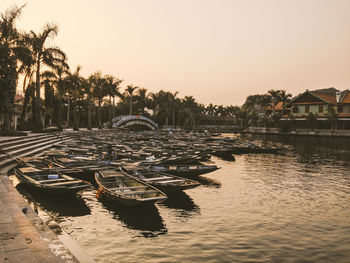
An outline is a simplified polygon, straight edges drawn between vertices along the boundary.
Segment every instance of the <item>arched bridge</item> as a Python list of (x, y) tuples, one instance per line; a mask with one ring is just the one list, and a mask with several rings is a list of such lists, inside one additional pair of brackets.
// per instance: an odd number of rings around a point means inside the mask
[[(152, 130), (154, 130), (159, 127), (158, 126), (155, 122), (148, 118), (144, 116), (138, 115), (121, 115), (123, 116), (119, 116), (112, 119), (112, 127), (121, 127), (140, 126), (144, 126)], [(108, 126), (108, 122), (107, 122), (103, 124), (105, 125), (103, 126)]]

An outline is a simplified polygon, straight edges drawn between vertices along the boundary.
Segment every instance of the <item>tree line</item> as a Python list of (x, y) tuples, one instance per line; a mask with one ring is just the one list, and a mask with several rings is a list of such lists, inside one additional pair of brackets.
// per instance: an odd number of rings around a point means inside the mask
[(276, 91), (272, 90), (266, 95), (250, 95), (242, 107), (210, 104), (206, 106), (197, 102), (193, 96), (178, 97), (178, 92), (173, 92), (162, 90), (158, 92), (150, 92), (145, 88), (129, 84), (122, 88), (123, 80), (117, 77), (99, 72), (95, 72), (86, 78), (80, 75), (81, 66), (77, 66), (73, 71), (68, 64), (67, 55), (59, 47), (47, 45), (49, 39), (58, 35), (58, 25), (47, 23), (40, 32), (23, 32), (17, 29), (16, 22), (26, 5), (19, 7), (15, 6), (1, 14), (0, 27), (0, 108), (3, 117), (2, 130), (10, 130), (15, 108), (14, 100), (19, 77), (23, 74), (23, 81), (22, 85), (24, 98), (19, 127), (23, 129), (31, 129), (39, 132), (44, 128), (52, 125), (56, 126), (61, 130), (65, 127), (72, 127), (77, 131), (81, 126), (90, 129), (94, 127), (102, 128), (103, 124), (108, 122), (111, 127), (113, 117), (120, 115), (143, 115), (149, 117), (161, 126), (192, 128), (202, 124), (230, 124), (245, 124), (257, 114), (256, 105), (263, 107), (270, 105), (274, 106), (280, 101), (286, 102), (292, 96), (283, 90)]

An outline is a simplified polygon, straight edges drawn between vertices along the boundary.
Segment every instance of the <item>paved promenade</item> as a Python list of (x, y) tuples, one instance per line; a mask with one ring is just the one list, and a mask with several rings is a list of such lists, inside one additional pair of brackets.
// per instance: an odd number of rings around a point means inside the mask
[(12, 263), (16, 262), (27, 263), (39, 263), (48, 262), (52, 263), (67, 262), (78, 262), (70, 252), (50, 229), (42, 221), (34, 211), (30, 208), (28, 204), (20, 195), (9, 180), (6, 174), (0, 171), (0, 263)]

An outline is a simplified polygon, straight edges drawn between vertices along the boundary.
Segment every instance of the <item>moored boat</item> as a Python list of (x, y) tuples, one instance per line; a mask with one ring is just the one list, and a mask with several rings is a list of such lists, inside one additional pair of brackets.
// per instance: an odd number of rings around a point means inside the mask
[(87, 188), (91, 186), (91, 184), (85, 181), (76, 179), (62, 173), (58, 172), (54, 170), (43, 170), (33, 167), (28, 166), (28, 167), (15, 168), (14, 170), (15, 174), (19, 181), (33, 189), (52, 195), (69, 195), (74, 194)]
[(56, 164), (47, 159), (43, 157), (20, 157), (22, 158), (17, 158), (16, 161), (20, 167), (28, 167), (26, 166), (34, 167), (40, 169), (51, 168), (55, 167), (56, 168), (61, 167), (59, 168), (63, 167), (63, 166)]
[(105, 196), (110, 199), (127, 206), (133, 206), (149, 204), (153, 204), (167, 199), (167, 196), (163, 192), (152, 186), (134, 178), (127, 174), (113, 169), (107, 169), (105, 170), (97, 171), (95, 174), (95, 179), (98, 186), (98, 194)]
[(196, 181), (173, 175), (144, 168), (136, 168), (126, 169), (120, 166), (120, 169), (122, 172), (139, 179), (165, 192), (165, 193), (184, 190), (187, 189), (194, 188), (200, 185), (200, 183)]
[(158, 164), (154, 164), (147, 167), (150, 169), (154, 171), (167, 173), (173, 175), (183, 177), (195, 177), (204, 174), (212, 172), (218, 169), (220, 169), (215, 165), (203, 165), (205, 164), (197, 165), (172, 165)]

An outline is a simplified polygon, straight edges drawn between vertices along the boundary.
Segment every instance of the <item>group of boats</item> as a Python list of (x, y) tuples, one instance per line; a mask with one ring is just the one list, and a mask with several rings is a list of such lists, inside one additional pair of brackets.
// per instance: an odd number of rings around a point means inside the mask
[[(194, 142), (190, 135), (182, 135), (151, 133), (135, 133), (130, 139), (130, 133), (118, 131), (100, 132), (95, 131), (88, 133), (72, 133), (71, 140), (54, 149), (45, 152), (43, 156), (22, 158), (17, 159), (18, 166), (13, 170), (19, 181), (31, 188), (49, 195), (72, 195), (89, 188), (96, 188), (98, 197), (108, 199), (129, 206), (148, 204), (153, 204), (167, 199), (167, 193), (198, 187), (200, 183), (195, 179), (200, 175), (212, 172), (220, 168), (215, 165), (208, 163), (212, 155), (220, 155), (220, 150), (226, 157), (229, 152), (228, 145), (233, 143), (232, 139), (227, 141), (221, 139), (213, 140), (212, 136), (198, 136)], [(231, 148), (231, 151), (237, 151), (237, 148)]]

